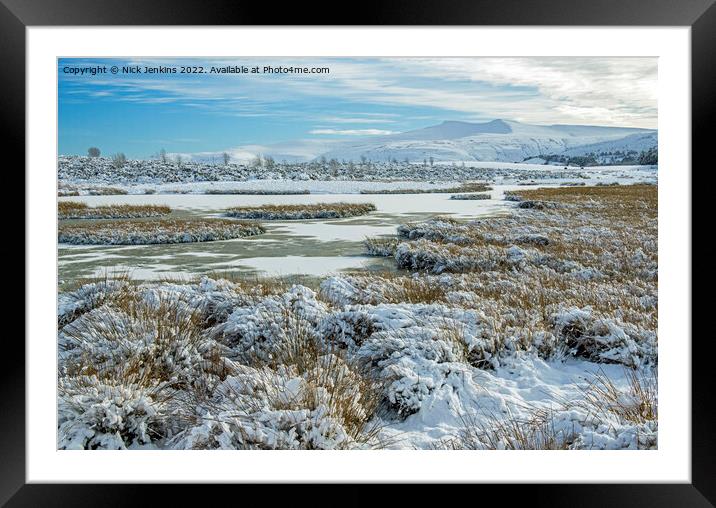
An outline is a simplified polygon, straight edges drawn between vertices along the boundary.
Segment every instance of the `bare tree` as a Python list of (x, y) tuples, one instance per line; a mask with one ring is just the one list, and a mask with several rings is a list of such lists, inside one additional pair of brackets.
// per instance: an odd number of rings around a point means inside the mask
[(167, 158), (167, 153), (165, 149), (163, 147), (159, 152), (159, 159), (160, 159), (162, 163), (167, 163), (168, 159)]
[(94, 158), (95, 158), (99, 157), (101, 153), (99, 148), (95, 147), (91, 147), (89, 148), (88, 149), (88, 156)]
[(223, 162), (224, 166), (227, 166), (229, 164), (230, 160), (230, 156), (228, 152), (223, 152), (222, 154)]
[(112, 165), (116, 168), (120, 168), (124, 166), (125, 165), (127, 160), (125, 154), (121, 152), (120, 152), (113, 154), (111, 157), (112, 161)]
[(251, 167), (255, 168), (259, 168), (263, 166), (263, 158), (262, 154), (259, 153), (252, 159), (250, 163)]
[(178, 167), (181, 167), (183, 162), (182, 156), (179, 154), (178, 153), (175, 157), (175, 162)]
[(337, 159), (333, 158), (328, 162), (331, 172), (332, 176), (337, 176), (338, 174), (339, 163), (338, 163)]
[(434, 164), (434, 159), (431, 155), (429, 158), (429, 165), (432, 167)]

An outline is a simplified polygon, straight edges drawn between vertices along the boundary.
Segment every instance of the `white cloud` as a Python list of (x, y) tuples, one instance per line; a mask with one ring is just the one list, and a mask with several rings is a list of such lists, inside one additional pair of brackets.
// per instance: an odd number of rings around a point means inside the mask
[(387, 123), (394, 123), (395, 119), (382, 118), (368, 117), (367, 118), (361, 117), (347, 117), (327, 116), (325, 117), (321, 117), (319, 120), (323, 122), (333, 123), (348, 124), (364, 124)]
[[(478, 105), (481, 114), (496, 117), (511, 118), (538, 123), (592, 123), (655, 128), (657, 123), (658, 64), (656, 58), (594, 57), (532, 57), (528, 58), (431, 58), (387, 60), (407, 72), (454, 81), (466, 80), (477, 83), (488, 83), (503, 90), (517, 90), (520, 86), (537, 89), (536, 101), (528, 99), (529, 108), (516, 108), (520, 102), (508, 99)], [(452, 104), (459, 108), (464, 107), (445, 96), (446, 107)]]

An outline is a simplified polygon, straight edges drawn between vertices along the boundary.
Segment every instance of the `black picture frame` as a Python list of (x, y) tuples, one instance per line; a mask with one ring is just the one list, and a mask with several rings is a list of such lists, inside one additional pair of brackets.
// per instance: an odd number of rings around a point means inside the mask
[[(230, 0), (126, 0), (119, 2), (104, 0), (0, 0), (0, 45), (2, 114), (2, 139), (19, 155), (16, 168), (25, 168), (25, 28), (31, 26), (143, 25), (460, 25), (687, 26), (691, 27), (692, 59), (692, 166), (710, 167), (709, 127), (715, 113), (716, 75), (713, 53), (716, 48), (716, 0), (503, 0), (403, 1), (381, 2), (364, 0), (349, 14), (339, 15), (338, 7), (312, 9), (302, 2), (276, 4)], [(711, 403), (713, 383), (710, 349), (711, 336), (707, 334), (700, 339), (692, 341), (692, 484), (594, 485), (534, 485), (509, 487), (510, 496), (527, 496), (531, 504), (557, 506), (712, 506), (716, 503), (716, 475)], [(25, 348), (18, 336), (6, 333), (5, 347), (15, 360), (3, 363), (0, 402), (0, 503), (9, 506), (89, 506), (142, 505), (150, 486), (102, 485), (51, 485), (25, 484), (25, 362)], [(190, 500), (183, 487), (166, 486), (161, 489), (164, 502), (184, 504)], [(354, 502), (365, 498), (356, 485), (344, 488), (342, 498)], [(420, 492), (411, 488), (392, 493), (404, 504)], [(692, 299), (696, 314), (708, 302)], [(302, 488), (296, 488), (293, 495), (301, 497)], [(33, 268), (22, 261), (26, 273)], [(25, 188), (23, 179), (19, 179), (18, 188)], [(482, 493), (475, 500), (488, 498)]]

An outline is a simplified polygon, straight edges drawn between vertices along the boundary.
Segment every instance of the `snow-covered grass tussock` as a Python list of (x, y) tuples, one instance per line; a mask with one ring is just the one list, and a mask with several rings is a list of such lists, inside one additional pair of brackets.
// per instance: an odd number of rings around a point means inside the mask
[(255, 189), (207, 189), (204, 193), (208, 195), (306, 195), (310, 194), (310, 191), (306, 189), (300, 190), (289, 190)]
[(165, 220), (109, 221), (89, 224), (63, 224), (59, 226), (58, 239), (59, 243), (110, 245), (130, 245), (183, 243), (225, 240), (257, 235), (264, 233), (264, 229), (260, 224), (247, 222), (239, 222), (228, 219), (185, 219), (167, 219)]
[[(382, 401), (382, 383), (370, 377), (365, 368), (316, 336), (316, 310), (325, 315), (325, 306), (308, 287), (296, 286), (283, 295), (268, 297), (247, 294), (236, 284), (204, 278), (197, 285), (175, 284), (132, 285), (120, 280), (117, 286), (86, 285), (63, 298), (59, 308), (60, 384), (59, 447), (93, 449), (160, 448), (304, 448), (360, 448), (378, 446), (377, 425), (371, 422)], [(245, 315), (240, 311), (254, 308), (280, 311), (252, 313), (254, 319), (242, 328)], [(83, 302), (83, 313), (73, 312), (69, 302)], [(87, 297), (102, 292), (103, 297)]]
[(103, 205), (91, 207), (84, 203), (71, 201), (62, 201), (58, 203), (58, 219), (107, 219), (134, 218), (153, 217), (165, 215), (171, 213), (171, 209), (167, 206), (159, 205)]
[[(372, 255), (393, 256), (398, 267), (427, 272), (405, 284), (397, 277), (379, 282), (373, 278), (356, 276), (350, 280), (356, 288), (348, 293), (355, 303), (400, 302), (407, 292), (395, 286), (424, 287), (430, 298), (448, 303), (480, 307), (497, 327), (504, 322), (513, 336), (541, 335), (558, 338), (561, 345), (578, 356), (598, 362), (612, 362), (635, 366), (657, 362), (657, 255), (656, 188), (652, 186), (542, 189), (520, 193), (523, 198), (554, 201), (560, 206), (543, 210), (530, 209), (520, 210), (511, 216), (463, 222), (443, 217), (399, 226), (396, 239), (370, 239), (365, 242), (366, 251)], [(399, 299), (390, 299), (391, 292)]]
[(399, 189), (389, 190), (385, 189), (371, 190), (361, 190), (360, 194), (411, 194), (434, 193), (459, 193), (482, 192), (492, 190), (489, 186), (484, 183), (478, 182), (464, 182), (457, 186), (444, 188), (426, 188), (404, 189)]
[[(513, 367), (521, 354), (552, 358), (560, 355), (558, 335), (520, 333), (519, 327), (496, 322), (482, 309), (450, 304), (452, 294), (425, 294), (437, 280), (409, 283), (407, 292), (444, 303), (386, 303), (406, 296), (394, 289), (405, 284), (404, 277), (395, 277), (390, 285), (375, 283), (386, 291), (371, 293), (369, 286), (359, 290), (357, 280), (334, 277), (323, 282), (320, 295), (301, 285), (250, 294), (234, 283), (203, 278), (198, 284), (121, 284), (117, 287), (85, 286), (62, 298), (60, 326), (60, 448), (267, 448), (295, 449), (380, 447), (397, 438), (381, 431), (426, 411), (445, 397), (458, 397), (457, 408), (467, 409), (469, 401), (484, 399), (485, 381), (475, 377), (479, 371), (490, 377)], [(559, 417), (576, 429), (567, 444), (571, 448), (652, 446), (643, 441), (645, 427), (655, 436), (654, 410), (643, 404), (637, 406), (605, 377), (601, 389), (622, 405), (621, 409), (602, 396), (589, 398), (598, 384), (583, 386), (584, 396), (570, 401), (570, 410)], [(592, 416), (594, 400), (602, 400), (614, 423), (609, 431)], [(498, 433), (505, 422), (494, 415), (479, 422)], [(84, 312), (71, 314), (69, 302), (84, 302)], [(88, 298), (89, 294), (103, 292), (103, 298)], [(607, 440), (615, 428), (620, 434)], [(348, 303), (369, 299), (374, 303)]]
[(77, 185), (64, 182), (60, 179), (58, 186), (58, 197), (69, 196), (91, 195), (95, 196), (104, 195), (125, 195), (129, 193), (126, 190), (116, 187), (102, 185), (90, 184)]
[(353, 203), (340, 202), (334, 203), (299, 204), (293, 205), (266, 205), (246, 207), (236, 207), (228, 209), (225, 214), (226, 216), (247, 219), (280, 220), (320, 219), (343, 218), (364, 215), (376, 210), (375, 205), (370, 203)]
[(483, 193), (475, 193), (471, 194), (454, 194), (450, 196), (450, 200), (486, 200), (490, 199), (490, 195)]

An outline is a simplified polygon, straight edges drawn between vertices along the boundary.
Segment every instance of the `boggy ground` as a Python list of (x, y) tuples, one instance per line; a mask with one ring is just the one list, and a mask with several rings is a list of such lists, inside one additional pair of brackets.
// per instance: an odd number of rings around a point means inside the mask
[(399, 448), (494, 449), (513, 448), (572, 449), (653, 448), (657, 446), (657, 188), (653, 186), (542, 189), (518, 192), (515, 198), (532, 205), (514, 210), (513, 216), (462, 222), (444, 218), (402, 225), (395, 239), (367, 242), (369, 251), (392, 256), (413, 274), (330, 276), (312, 287), (275, 280), (217, 280), (205, 277), (192, 283), (169, 282), (137, 285), (125, 279), (99, 280), (60, 294), (58, 311), (59, 345), (59, 448), (248, 448), (271, 449)]

